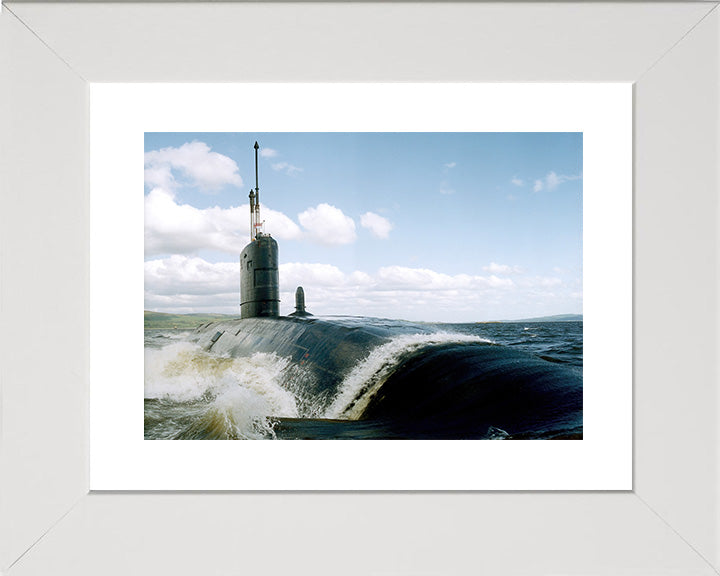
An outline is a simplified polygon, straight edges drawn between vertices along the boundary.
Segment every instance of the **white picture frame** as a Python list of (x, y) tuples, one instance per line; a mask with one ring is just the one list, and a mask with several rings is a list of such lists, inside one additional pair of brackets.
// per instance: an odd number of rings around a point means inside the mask
[[(500, 574), (716, 574), (720, 565), (718, 464), (717, 317), (718, 51), (720, 19), (715, 2), (640, 4), (311, 4), (37, 4), (17, 2), (6, 4), (0, 17), (0, 79), (3, 84), (0, 174), (2, 178), (0, 330), (3, 423), (0, 546), (0, 571), (9, 574), (222, 573), (251, 572), (311, 574), (442, 574), (489, 572)], [(634, 490), (617, 493), (138, 493), (88, 493), (87, 447), (88, 333), (88, 83), (110, 81), (333, 81), (632, 81), (635, 85)]]

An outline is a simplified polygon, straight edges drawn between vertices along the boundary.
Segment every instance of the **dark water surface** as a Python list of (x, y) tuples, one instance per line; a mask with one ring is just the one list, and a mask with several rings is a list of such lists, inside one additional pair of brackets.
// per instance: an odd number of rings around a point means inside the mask
[[(189, 331), (149, 330), (145, 332), (145, 439), (393, 439), (397, 438), (572, 439), (582, 438), (582, 404), (583, 322), (530, 323), (424, 324), (424, 334), (405, 333), (375, 349), (346, 375), (334, 394), (308, 394), (303, 368), (273, 353), (256, 353), (248, 357), (234, 358), (208, 353), (191, 340)], [(531, 355), (524, 370), (531, 375), (549, 362), (557, 366), (558, 374), (573, 376), (569, 385), (538, 379), (536, 386), (520, 388), (510, 381), (465, 383), (463, 376), (482, 363), (484, 371), (502, 375), (504, 367), (517, 366), (516, 357)], [(494, 359), (498, 346), (514, 352), (503, 355), (502, 362)], [(512, 413), (524, 414), (522, 423), (514, 423)], [(558, 404), (547, 403), (548, 391)], [(365, 324), (383, 320), (357, 319)]]

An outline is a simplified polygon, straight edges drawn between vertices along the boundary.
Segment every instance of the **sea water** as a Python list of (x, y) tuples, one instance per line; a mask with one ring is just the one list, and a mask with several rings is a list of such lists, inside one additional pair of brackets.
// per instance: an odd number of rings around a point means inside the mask
[[(303, 379), (313, 377), (300, 367), (273, 353), (258, 353), (242, 358), (224, 357), (207, 352), (188, 339), (189, 333), (176, 330), (146, 330), (145, 337), (145, 439), (267, 439), (322, 438), (375, 439), (416, 436), (399, 436), (382, 424), (358, 420), (368, 401), (396, 367), (401, 358), (415, 350), (440, 345), (488, 342), (518, 349), (547, 361), (568, 366), (581, 371), (583, 363), (583, 322), (504, 323), (450, 324), (433, 324), (431, 333), (403, 334), (374, 349), (347, 374), (333, 396), (308, 397)], [(487, 439), (506, 439), (511, 437), (506, 431), (490, 425), (479, 437)], [(581, 436), (581, 427), (568, 437)], [(524, 437), (546, 437), (541, 433)]]

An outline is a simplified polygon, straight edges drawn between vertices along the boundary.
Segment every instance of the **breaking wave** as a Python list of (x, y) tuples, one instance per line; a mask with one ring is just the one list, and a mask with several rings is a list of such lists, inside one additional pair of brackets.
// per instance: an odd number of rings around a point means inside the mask
[[(269, 416), (298, 417), (298, 403), (295, 395), (281, 385), (290, 362), (274, 354), (257, 353), (247, 358), (232, 358), (212, 355), (204, 351), (196, 344), (185, 342), (175, 342), (162, 348), (145, 350), (145, 400), (154, 400), (166, 407), (170, 404), (192, 406), (196, 421), (199, 416), (212, 431), (211, 436), (220, 438), (224, 434), (229, 438), (260, 438), (272, 435), (272, 424), (269, 420)], [(189, 429), (176, 426), (181, 432)], [(201, 431), (196, 430), (194, 434), (201, 436)]]
[(326, 410), (324, 414), (325, 418), (335, 418), (356, 419), (360, 417), (372, 398), (391, 374), (402, 359), (423, 348), (442, 344), (476, 342), (491, 342), (477, 336), (443, 332), (424, 334), (403, 335), (395, 338), (389, 342), (376, 348), (345, 377), (332, 403)]

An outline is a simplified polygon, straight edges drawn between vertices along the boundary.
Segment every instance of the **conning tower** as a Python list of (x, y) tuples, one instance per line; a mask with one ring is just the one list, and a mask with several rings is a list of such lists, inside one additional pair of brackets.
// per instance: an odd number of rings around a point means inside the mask
[(240, 298), (241, 318), (266, 317), (279, 317), (279, 301), (278, 244), (270, 235), (263, 232), (263, 223), (260, 219), (259, 188), (258, 181), (258, 152), (259, 146), (257, 141), (254, 146), (255, 152), (255, 163), (256, 185), (255, 189), (250, 191), (251, 241), (243, 250), (240, 256)]

